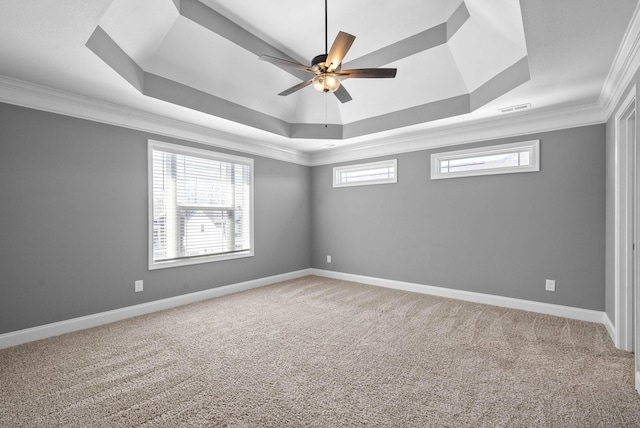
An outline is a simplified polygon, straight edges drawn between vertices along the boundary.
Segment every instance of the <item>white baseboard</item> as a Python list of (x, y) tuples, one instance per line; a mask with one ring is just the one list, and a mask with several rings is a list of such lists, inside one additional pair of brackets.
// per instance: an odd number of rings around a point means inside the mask
[[(309, 275), (313, 275), (420, 293), (528, 311), (604, 324), (613, 341), (615, 337), (615, 329), (605, 312), (486, 294), (425, 285), (318, 269), (304, 269), (298, 271), (272, 276), (178, 296), (62, 321), (7, 333), (0, 335), (0, 349), (97, 326), (137, 316), (239, 292)], [(635, 380), (640, 386), (640, 377)]]
[(573, 319), (598, 323), (605, 323), (606, 313), (599, 311), (585, 309), (552, 304), (486, 294), (445, 288), (406, 282), (371, 277), (312, 268), (312, 274), (319, 276), (362, 283), (389, 288), (462, 300), (466, 301), (529, 311)]
[(618, 343), (616, 339), (617, 335), (616, 329), (613, 323), (609, 317), (605, 312), (603, 315), (603, 323), (610, 337), (614, 344)]
[(264, 286), (287, 280), (303, 277), (311, 274), (311, 269), (302, 270), (258, 279), (168, 298), (85, 316), (7, 333), (0, 335), (0, 349), (80, 330), (97, 326), (133, 317), (205, 300)]

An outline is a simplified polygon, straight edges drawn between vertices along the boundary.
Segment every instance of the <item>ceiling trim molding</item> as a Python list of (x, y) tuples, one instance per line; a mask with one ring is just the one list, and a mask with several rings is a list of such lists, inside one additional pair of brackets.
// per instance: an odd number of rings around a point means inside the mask
[(410, 135), (406, 134), (395, 138), (381, 138), (363, 143), (346, 146), (312, 154), (311, 159), (311, 166), (317, 166), (417, 151), (441, 147), (458, 145), (502, 138), (519, 137), (530, 134), (605, 123), (605, 116), (602, 107), (598, 104), (587, 105), (563, 109), (514, 113), (510, 114), (506, 117), (483, 119), (463, 124), (418, 131)]
[(184, 140), (258, 156), (309, 166), (310, 162), (310, 154), (273, 145), (209, 128), (119, 105), (66, 92), (0, 75), (0, 102), (102, 123)]
[(602, 89), (598, 102), (605, 110), (607, 119), (610, 118), (623, 96), (632, 79), (640, 68), (640, 4), (638, 4), (624, 35)]
[(395, 154), (516, 136), (523, 136), (527, 134), (604, 123), (606, 118), (603, 108), (597, 104), (557, 110), (522, 112), (495, 119), (481, 119), (471, 123), (420, 131), (396, 137), (372, 139), (366, 142), (309, 154), (201, 126), (74, 94), (0, 75), (0, 102), (141, 131), (185, 140), (235, 151), (308, 166), (315, 166)]

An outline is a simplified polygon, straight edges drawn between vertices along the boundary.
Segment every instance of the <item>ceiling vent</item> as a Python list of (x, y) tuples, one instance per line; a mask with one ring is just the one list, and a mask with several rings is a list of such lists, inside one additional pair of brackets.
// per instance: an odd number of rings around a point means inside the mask
[(507, 113), (519, 111), (531, 108), (531, 104), (529, 103), (525, 103), (527, 104), (524, 104), (513, 106), (503, 108), (499, 109), (502, 113)]

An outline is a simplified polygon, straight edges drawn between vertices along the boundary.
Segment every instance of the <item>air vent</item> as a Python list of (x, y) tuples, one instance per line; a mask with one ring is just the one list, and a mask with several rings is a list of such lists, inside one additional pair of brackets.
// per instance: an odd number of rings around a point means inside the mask
[(507, 113), (519, 111), (531, 108), (531, 104), (529, 103), (525, 103), (527, 104), (524, 104), (513, 106), (503, 108), (499, 109), (502, 113)]

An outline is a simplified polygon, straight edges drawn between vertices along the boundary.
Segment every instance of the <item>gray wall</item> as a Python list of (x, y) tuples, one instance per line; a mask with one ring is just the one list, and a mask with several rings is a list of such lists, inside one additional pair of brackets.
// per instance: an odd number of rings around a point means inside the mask
[[(248, 280), (310, 268), (310, 168), (255, 156), (255, 184), (255, 257), (152, 271), (147, 271), (147, 138), (183, 143), (177, 140), (117, 127), (8, 105), (0, 103), (0, 329), (2, 333)], [(144, 292), (134, 294), (134, 282), (137, 278), (144, 280)], [(185, 143), (189, 145), (223, 152), (227, 150)]]
[[(387, 157), (398, 159), (398, 184), (332, 189), (332, 164), (312, 169), (312, 266), (316, 268), (551, 303), (596, 310), (605, 310), (605, 124), (465, 145), (461, 148), (537, 139), (541, 142), (541, 172), (430, 181), (430, 150)], [(545, 292), (546, 278), (556, 280), (557, 292)], [(332, 264), (326, 264), (326, 255), (332, 255)]]
[[(399, 180), (398, 184), (334, 189), (331, 184), (332, 165), (311, 168), (255, 156), (255, 204), (255, 257), (243, 259), (151, 271), (147, 270), (147, 138), (228, 152), (218, 149), (113, 126), (8, 105), (0, 103), (0, 334), (7, 332), (211, 288), (311, 267), (598, 310), (605, 309), (605, 124), (468, 145), (459, 148), (540, 138), (542, 172), (433, 181), (429, 180), (429, 156), (433, 150), (399, 155)], [(557, 279), (557, 292), (544, 292), (544, 279)], [(133, 293), (133, 281), (144, 279), (145, 292)], [(326, 254), (333, 256), (333, 264), (326, 264)]]

